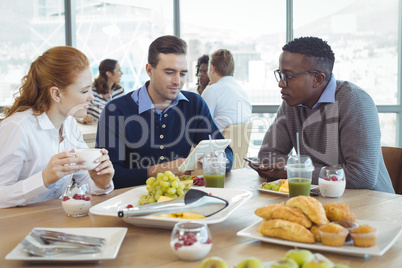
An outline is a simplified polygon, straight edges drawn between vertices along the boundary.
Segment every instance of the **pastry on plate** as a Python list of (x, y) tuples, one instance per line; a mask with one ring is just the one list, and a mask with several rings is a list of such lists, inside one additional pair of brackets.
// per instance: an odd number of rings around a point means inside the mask
[(322, 204), (316, 199), (312, 197), (308, 196), (298, 196), (296, 197), (291, 198), (286, 202), (286, 206), (300, 209), (312, 222), (318, 225), (328, 224), (329, 222), (326, 216), (325, 211)]
[(319, 232), (319, 228), (320, 228), (325, 225), (318, 225), (314, 224), (310, 229), (311, 233), (314, 235), (315, 239), (317, 242), (321, 242), (322, 240), (321, 241), (321, 236)]
[(377, 235), (378, 233), (376, 229), (368, 225), (360, 225), (350, 231), (353, 242), (355, 246), (360, 247), (370, 247), (375, 245), (376, 243)]
[(266, 220), (275, 219), (281, 219), (289, 221), (298, 223), (307, 228), (311, 228), (312, 224), (311, 220), (307, 218), (305, 214), (300, 210), (296, 208), (293, 208), (285, 206), (283, 202), (279, 204), (268, 205), (268, 206), (261, 207), (255, 210), (255, 214), (260, 217)]
[(340, 225), (335, 223), (330, 223), (326, 225), (319, 228), (320, 236), (321, 236), (322, 244), (328, 246), (332, 246), (339, 247), (344, 245), (346, 238), (348, 234), (349, 233), (347, 229), (346, 229)]
[(346, 242), (351, 241), (352, 239), (350, 233), (351, 230), (359, 226), (357, 222), (345, 220), (339, 220), (341, 221), (337, 221), (333, 222), (336, 223), (342, 226), (348, 230), (349, 232), (349, 233), (346, 238)]
[(314, 236), (308, 229), (297, 223), (279, 219), (272, 220), (264, 220), (261, 225), (258, 231), (260, 234), (271, 237), (279, 238), (292, 241), (307, 243), (314, 243), (315, 241)]
[(329, 203), (324, 205), (323, 205), (327, 217), (329, 221), (333, 222), (338, 221), (346, 221), (357, 222), (357, 218), (354, 213), (350, 210), (349, 204), (343, 203)]

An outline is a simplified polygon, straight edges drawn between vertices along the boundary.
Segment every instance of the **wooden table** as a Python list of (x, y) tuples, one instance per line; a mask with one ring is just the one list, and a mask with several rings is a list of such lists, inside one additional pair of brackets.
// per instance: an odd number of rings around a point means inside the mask
[[(35, 227), (71, 228), (76, 227), (127, 227), (128, 231), (116, 259), (84, 264), (80, 263), (68, 264), (67, 266), (83, 267), (198, 267), (201, 261), (189, 262), (180, 261), (171, 251), (169, 245), (171, 229), (163, 229), (140, 227), (128, 224), (116, 217), (91, 215), (80, 218), (67, 217), (62, 209), (60, 200), (54, 200), (24, 207), (7, 209), (0, 209), (0, 228), (1, 232), (0, 247), (0, 267), (22, 267), (30, 264), (26, 262), (5, 260), (5, 256)], [(287, 201), (286, 197), (264, 193), (249, 188), (250, 185), (257, 185), (262, 182), (255, 171), (247, 168), (232, 171), (227, 177), (225, 183), (225, 188), (236, 188), (249, 190), (254, 194), (251, 198), (224, 221), (220, 223), (209, 225), (213, 239), (213, 247), (208, 256), (219, 256), (227, 260), (232, 267), (246, 257), (255, 256), (266, 262), (282, 258), (289, 247), (266, 243), (248, 238), (235, 236), (237, 232), (261, 219), (253, 214), (255, 209), (262, 206)], [(350, 204), (351, 208), (359, 219), (382, 221), (398, 223), (402, 223), (402, 196), (367, 190), (347, 190), (340, 199), (330, 199), (318, 198), (322, 203), (335, 202), (344, 202)], [(365, 258), (321, 252), (335, 263), (344, 263), (352, 267), (400, 267), (402, 260), (402, 237), (400, 237), (393, 246), (382, 257), (371, 257)], [(132, 188), (118, 189), (106, 196), (97, 196), (93, 197), (94, 205), (124, 192)], [(42, 264), (47, 267), (66, 267), (65, 263)], [(37, 264), (33, 267), (41, 267), (41, 264)]]

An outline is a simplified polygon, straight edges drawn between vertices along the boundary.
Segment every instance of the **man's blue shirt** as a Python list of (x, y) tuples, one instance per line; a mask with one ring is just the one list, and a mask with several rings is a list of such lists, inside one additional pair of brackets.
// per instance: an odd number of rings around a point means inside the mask
[[(214, 139), (225, 139), (211, 117), (208, 106), (202, 98), (197, 94), (185, 91), (181, 92), (182, 97), (176, 99), (169, 108), (159, 113), (147, 101), (146, 96), (150, 102), (149, 93), (145, 94), (147, 82), (142, 88), (111, 101), (106, 105), (99, 120), (96, 141), (96, 147), (107, 149), (115, 170), (115, 174), (113, 179), (116, 189), (144, 184), (148, 177), (148, 168), (153, 165), (187, 157), (192, 147), (197, 145), (200, 141), (209, 139), (209, 134)], [(228, 159), (227, 172), (231, 169), (233, 158), (233, 150), (228, 146), (225, 151)], [(146, 99), (141, 98), (143, 93)]]

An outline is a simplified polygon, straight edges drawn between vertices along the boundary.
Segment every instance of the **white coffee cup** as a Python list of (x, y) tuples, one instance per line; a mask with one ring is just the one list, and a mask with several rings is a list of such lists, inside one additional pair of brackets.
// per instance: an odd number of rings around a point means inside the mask
[(88, 170), (92, 170), (96, 168), (100, 163), (95, 163), (95, 160), (101, 156), (102, 156), (101, 149), (79, 149), (81, 150), (76, 150), (75, 155), (80, 158), (85, 159), (85, 161), (83, 164), (87, 167), (84, 169)]

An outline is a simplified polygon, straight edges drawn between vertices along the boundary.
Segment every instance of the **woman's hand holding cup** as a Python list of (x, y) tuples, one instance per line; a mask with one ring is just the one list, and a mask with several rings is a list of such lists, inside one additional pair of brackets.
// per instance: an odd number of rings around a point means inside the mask
[(88, 171), (92, 179), (98, 187), (105, 189), (109, 187), (115, 171), (108, 155), (108, 151), (105, 149), (96, 149), (100, 151), (102, 155), (94, 160), (95, 164), (99, 164), (93, 169)]

